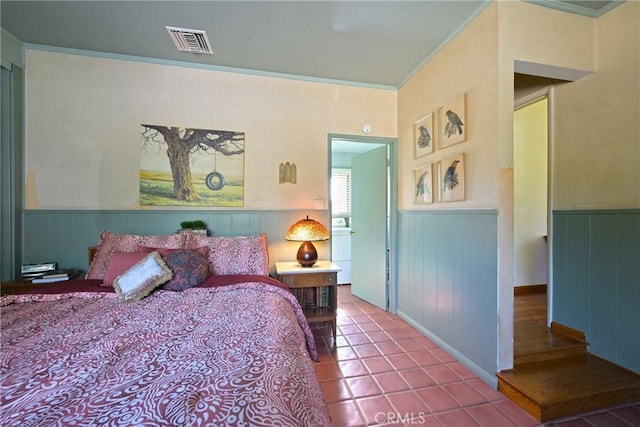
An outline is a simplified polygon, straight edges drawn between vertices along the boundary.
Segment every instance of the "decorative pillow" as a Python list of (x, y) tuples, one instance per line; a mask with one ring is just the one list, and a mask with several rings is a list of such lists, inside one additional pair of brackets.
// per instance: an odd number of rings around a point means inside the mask
[(101, 237), (93, 260), (87, 272), (86, 279), (103, 279), (108, 269), (112, 255), (116, 252), (133, 252), (140, 246), (168, 248), (182, 248), (185, 240), (185, 235), (181, 234), (161, 235), (151, 235), (147, 236), (128, 234), (116, 234), (105, 230), (101, 232)]
[(140, 300), (146, 296), (159, 285), (171, 279), (173, 275), (171, 271), (158, 252), (151, 252), (145, 256), (142, 260), (114, 280), (113, 284), (121, 302), (126, 303)]
[(165, 290), (180, 291), (197, 286), (209, 277), (209, 266), (207, 258), (196, 250), (192, 249), (179, 249), (177, 250), (165, 250), (169, 252), (163, 256), (163, 259), (174, 275), (173, 279), (161, 285), (160, 288)]
[(254, 236), (238, 237), (210, 237), (188, 233), (186, 238), (185, 245), (186, 248), (193, 248), (205, 246), (208, 248), (208, 253), (207, 258), (209, 262), (209, 267), (212, 274), (219, 275), (241, 274), (262, 275), (267, 276), (269, 273), (269, 262), (267, 246), (267, 237), (266, 233)]
[[(186, 248), (175, 249), (161, 248), (156, 248), (150, 247), (142, 246), (137, 248), (137, 252), (144, 252), (149, 253), (155, 251), (159, 252), (161, 256), (162, 256), (164, 260), (166, 256), (172, 252), (182, 250)], [(187, 248), (190, 250), (198, 252), (201, 255), (206, 258), (208, 254), (209, 250), (207, 247), (198, 247), (196, 248)]]
[(112, 287), (115, 279), (146, 257), (151, 251), (145, 252), (117, 252), (112, 255), (109, 265), (104, 277), (102, 285), (105, 286)]

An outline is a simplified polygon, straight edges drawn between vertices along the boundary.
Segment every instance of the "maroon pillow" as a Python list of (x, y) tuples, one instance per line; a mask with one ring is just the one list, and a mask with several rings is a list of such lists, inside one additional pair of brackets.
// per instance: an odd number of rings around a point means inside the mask
[(149, 253), (155, 251), (159, 252), (163, 258), (167, 256), (170, 252), (187, 249), (189, 250), (196, 251), (205, 257), (207, 257), (209, 251), (209, 247), (185, 248), (179, 248), (175, 249), (167, 248), (158, 248), (142, 246), (137, 249), (138, 252), (144, 252)]
[(113, 283), (115, 279), (135, 265), (147, 256), (149, 252), (141, 252), (116, 252), (112, 255), (107, 269), (104, 275), (103, 286), (113, 287)]
[(161, 256), (167, 265), (173, 272), (173, 278), (159, 287), (161, 289), (175, 291), (180, 291), (197, 286), (206, 280), (209, 274), (209, 267), (207, 258), (196, 250), (192, 249), (180, 249), (176, 250), (169, 250), (167, 254)]

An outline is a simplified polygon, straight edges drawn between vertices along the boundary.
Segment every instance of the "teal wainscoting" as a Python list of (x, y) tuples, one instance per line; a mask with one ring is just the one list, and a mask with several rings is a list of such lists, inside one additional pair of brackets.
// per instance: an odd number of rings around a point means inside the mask
[(460, 361), (489, 383), (496, 386), (498, 327), (498, 213), (494, 210), (475, 211), (421, 211), (403, 212), (399, 214), (398, 263), (398, 314), (446, 349)]
[(624, 210), (572, 211), (553, 211), (553, 320), (584, 332), (589, 343), (589, 351), (604, 358), (634, 371), (640, 373), (640, 209)]
[[(271, 267), (276, 261), (287, 260), (294, 260), (299, 243), (285, 241), (284, 236), (288, 228), (296, 221), (308, 215), (329, 226), (327, 211), (303, 211), (297, 210), (275, 211), (202, 211), (187, 210), (183, 211), (171, 210), (164, 211), (120, 210), (113, 211), (99, 210), (66, 211), (58, 210), (25, 210), (23, 214), (24, 223), (22, 263), (56, 261), (63, 268), (78, 268), (86, 271), (88, 267), (88, 247), (97, 245), (102, 230), (123, 234), (127, 233), (146, 235), (175, 233), (181, 221), (199, 219), (206, 222), (213, 236), (235, 236), (267, 233)], [(330, 254), (329, 242), (316, 242), (320, 258), (328, 258)]]

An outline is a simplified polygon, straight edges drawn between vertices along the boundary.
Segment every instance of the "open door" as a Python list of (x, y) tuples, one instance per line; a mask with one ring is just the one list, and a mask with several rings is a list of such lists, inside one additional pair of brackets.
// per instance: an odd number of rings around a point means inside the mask
[(351, 293), (383, 309), (388, 309), (388, 281), (387, 206), (387, 146), (381, 147), (353, 157), (351, 174), (352, 182), (352, 218), (351, 222), (352, 234), (352, 254)]

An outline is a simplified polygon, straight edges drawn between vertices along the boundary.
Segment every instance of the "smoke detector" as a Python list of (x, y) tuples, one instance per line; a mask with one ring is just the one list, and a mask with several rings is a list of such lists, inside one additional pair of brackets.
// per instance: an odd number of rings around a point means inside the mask
[(207, 35), (205, 31), (166, 26), (166, 28), (179, 51), (189, 52), (199, 54), (203, 53), (208, 54), (213, 54)]

